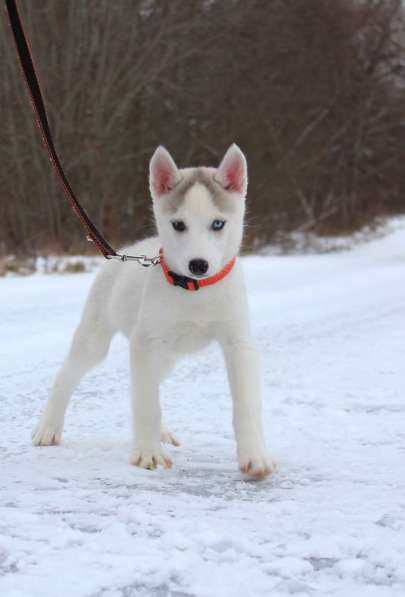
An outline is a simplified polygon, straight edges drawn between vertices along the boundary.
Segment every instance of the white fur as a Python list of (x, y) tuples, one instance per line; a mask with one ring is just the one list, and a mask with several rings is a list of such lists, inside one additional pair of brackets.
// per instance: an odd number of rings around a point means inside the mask
[[(217, 284), (192, 292), (168, 284), (160, 266), (145, 269), (132, 262), (109, 261), (100, 271), (91, 289), (80, 324), (74, 336), (70, 351), (57, 377), (44, 413), (33, 435), (33, 445), (50, 445), (59, 443), (62, 434), (65, 412), (72, 393), (84, 374), (107, 355), (111, 339), (119, 330), (130, 340), (133, 418), (135, 441), (132, 463), (147, 468), (154, 468), (160, 464), (171, 467), (171, 462), (162, 449), (162, 440), (177, 445), (177, 440), (163, 428), (159, 397), (159, 385), (182, 355), (201, 350), (214, 340), (223, 348), (233, 400), (233, 418), (240, 470), (256, 479), (262, 478), (273, 470), (273, 465), (265, 444), (262, 426), (258, 356), (251, 336), (247, 300), (242, 271), (238, 261), (229, 275)], [(233, 191), (235, 205), (231, 213), (220, 213), (205, 186), (197, 183), (189, 190), (175, 214), (175, 219), (184, 219), (188, 226), (187, 233), (175, 232), (171, 224), (172, 216), (164, 211), (165, 196), (156, 196), (153, 186), (153, 162), (157, 152), (160, 161), (168, 154), (173, 176), (183, 178), (193, 173), (193, 169), (178, 170), (167, 151), (159, 147), (151, 162), (151, 188), (154, 201), (154, 210), (159, 236), (139, 242), (125, 250), (130, 254), (156, 255), (162, 245), (168, 266), (181, 275), (190, 275), (187, 262), (194, 258), (204, 258), (209, 264), (208, 276), (216, 273), (239, 251), (242, 235), (244, 208), (244, 196), (247, 182), (246, 161), (238, 147), (231, 146), (232, 160), (239, 151), (244, 169), (244, 190), (239, 195)], [(210, 223), (219, 216), (228, 222), (220, 233), (210, 230)], [(219, 170), (203, 169), (209, 177), (221, 174)]]

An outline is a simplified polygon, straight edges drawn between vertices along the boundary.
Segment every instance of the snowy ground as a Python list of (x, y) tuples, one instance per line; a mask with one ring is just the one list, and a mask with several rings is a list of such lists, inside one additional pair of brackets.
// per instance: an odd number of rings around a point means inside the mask
[(117, 338), (107, 361), (84, 380), (69, 410), (63, 445), (57, 448), (31, 448), (30, 433), (46, 400), (47, 391), (67, 348), (93, 274), (0, 279), (0, 597), (232, 597), (330, 595), (345, 597), (405, 596), (405, 221), (399, 220), (390, 235), (345, 253), (302, 257), (252, 257), (244, 259), (255, 333), (262, 358), (266, 436), (280, 469), (264, 483), (244, 482), (237, 471), (231, 421), (231, 405), (223, 367), (216, 348), (184, 362), (164, 387), (163, 402), (168, 427), (179, 436), (183, 446), (171, 450), (175, 465), (171, 471), (143, 471), (128, 465), (130, 449), (128, 354), (125, 341)]

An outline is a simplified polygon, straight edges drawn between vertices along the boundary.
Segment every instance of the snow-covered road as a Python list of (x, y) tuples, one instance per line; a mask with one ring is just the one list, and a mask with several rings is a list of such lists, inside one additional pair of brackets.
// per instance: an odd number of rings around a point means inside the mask
[(128, 352), (125, 340), (117, 338), (107, 361), (83, 381), (69, 409), (62, 447), (32, 448), (29, 435), (46, 400), (47, 391), (65, 353), (93, 274), (0, 279), (0, 597), (271, 597), (318, 595), (388, 597), (405, 595), (405, 221), (399, 219), (389, 235), (345, 253), (297, 257), (250, 257), (244, 259), (255, 334), (262, 359), (266, 436), (280, 469), (263, 483), (245, 482), (237, 472), (231, 420), (231, 402), (218, 348), (184, 361), (163, 388), (163, 406), (167, 425), (179, 438), (183, 446), (169, 450), (175, 464), (172, 470), (145, 471), (129, 466), (130, 440)]

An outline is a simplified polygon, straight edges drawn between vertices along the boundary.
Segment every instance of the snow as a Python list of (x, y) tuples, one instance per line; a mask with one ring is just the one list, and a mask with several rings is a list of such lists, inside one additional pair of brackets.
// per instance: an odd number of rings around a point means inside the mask
[(183, 361), (162, 389), (166, 426), (180, 438), (181, 448), (167, 448), (175, 462), (172, 470), (145, 471), (129, 466), (130, 438), (128, 354), (125, 339), (116, 338), (107, 361), (84, 380), (72, 401), (61, 447), (32, 448), (29, 435), (45, 402), (48, 389), (66, 351), (94, 273), (0, 278), (0, 363), (0, 597), (276, 597), (293, 596), (388, 597), (405, 595), (405, 369), (404, 365), (405, 317), (405, 219), (398, 219), (388, 235), (344, 252), (319, 255), (244, 257), (254, 329), (262, 360), (266, 436), (279, 468), (265, 483), (245, 482), (237, 471), (231, 420), (231, 404), (221, 357), (217, 348)]

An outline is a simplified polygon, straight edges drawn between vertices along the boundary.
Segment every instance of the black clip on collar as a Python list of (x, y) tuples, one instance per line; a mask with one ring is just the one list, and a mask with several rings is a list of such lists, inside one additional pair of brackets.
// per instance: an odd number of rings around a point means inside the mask
[(168, 275), (172, 278), (174, 287), (175, 286), (179, 286), (187, 290), (189, 290), (189, 283), (193, 284), (194, 288), (194, 290), (199, 290), (200, 286), (198, 281), (195, 279), (185, 276), (176, 273), (172, 271), (168, 271)]

